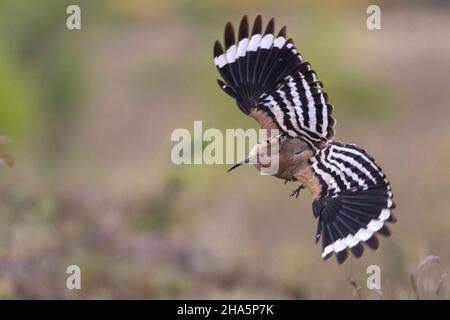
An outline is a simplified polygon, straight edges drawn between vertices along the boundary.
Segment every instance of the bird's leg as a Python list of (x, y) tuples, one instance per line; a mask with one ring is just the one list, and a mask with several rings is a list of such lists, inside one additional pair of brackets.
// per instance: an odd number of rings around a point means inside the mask
[[(290, 197), (294, 196), (295, 194), (296, 198), (298, 198), (300, 191), (306, 187), (303, 184), (299, 186), (299, 187), (292, 191), (292, 194), (291, 192)], [(290, 179), (285, 179), (284, 184), (286, 185), (287, 183), (293, 181)]]
[(300, 191), (305, 188), (305, 187), (302, 183), (299, 187), (292, 191), (292, 194), (291, 192), (290, 197), (291, 197), (295, 195), (296, 198), (298, 198)]

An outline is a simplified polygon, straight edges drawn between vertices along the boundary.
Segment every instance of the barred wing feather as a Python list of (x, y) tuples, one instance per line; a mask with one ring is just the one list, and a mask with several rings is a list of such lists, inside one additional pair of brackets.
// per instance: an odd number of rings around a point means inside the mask
[(233, 27), (229, 22), (225, 29), (225, 51), (217, 40), (214, 47), (214, 62), (223, 79), (218, 81), (221, 88), (229, 95), (235, 99), (240, 110), (248, 115), (255, 109), (265, 112), (272, 120), (280, 130), (292, 138), (299, 138), (314, 146), (322, 147), (329, 140), (333, 138), (335, 121), (331, 115), (332, 111), (332, 105), (328, 103), (328, 96), (322, 89), (322, 84), (308, 62), (303, 61), (302, 57), (297, 51), (291, 39), (286, 38), (286, 26), (275, 35), (274, 28), (274, 19), (272, 18), (263, 32), (261, 15), (257, 17), (249, 35), (249, 26), (248, 19), (245, 15), (240, 24), (237, 43)]

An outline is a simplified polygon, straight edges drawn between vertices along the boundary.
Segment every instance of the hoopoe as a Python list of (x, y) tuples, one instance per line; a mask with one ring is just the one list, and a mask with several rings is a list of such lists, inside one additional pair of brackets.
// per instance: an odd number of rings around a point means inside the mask
[(386, 236), (391, 234), (385, 222), (396, 222), (391, 210), (395, 208), (390, 184), (382, 170), (364, 150), (352, 144), (344, 144), (333, 139), (334, 135), (335, 120), (331, 115), (334, 107), (328, 103), (328, 95), (322, 90), (323, 86), (310, 66), (297, 51), (292, 40), (286, 37), (286, 27), (282, 28), (276, 36), (274, 32), (274, 18), (270, 20), (263, 33), (262, 18), (258, 15), (250, 32), (248, 19), (245, 15), (240, 22), (237, 41), (231, 22), (226, 24), (224, 41), (225, 49), (218, 40), (214, 46), (214, 62), (223, 79), (218, 81), (219, 86), (229, 95), (235, 99), (240, 110), (255, 119), (264, 130), (278, 129), (281, 133), (255, 146), (250, 152), (249, 157), (231, 167), (229, 171), (245, 163), (253, 163), (259, 171), (262, 165), (257, 162), (258, 154), (278, 144), (278, 171), (273, 175), (286, 181), (298, 181), (302, 184), (291, 195), (298, 195), (303, 186), (308, 188), (312, 195), (313, 216), (319, 220), (315, 237), (316, 243), (322, 238), (322, 259), (328, 259), (334, 252), (340, 265), (347, 259), (350, 250), (356, 258), (362, 256), (364, 249), (363, 242), (370, 248), (377, 249), (379, 244), (376, 233)]

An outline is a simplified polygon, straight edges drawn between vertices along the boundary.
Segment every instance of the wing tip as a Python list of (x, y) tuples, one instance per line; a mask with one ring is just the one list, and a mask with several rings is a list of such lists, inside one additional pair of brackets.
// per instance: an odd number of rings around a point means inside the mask
[(234, 28), (231, 22), (227, 22), (225, 28), (225, 34), (224, 38), (225, 48), (228, 49), (233, 45), (235, 44), (235, 37)]
[(286, 26), (283, 26), (280, 30), (277, 36), (277, 37), (281, 37), (286, 38), (287, 28)]
[(273, 35), (274, 34), (275, 24), (275, 20), (273, 16), (269, 21), (269, 22), (266, 27), (264, 34), (264, 35), (271, 34)]
[(214, 58), (218, 57), (224, 53), (224, 51), (221, 43), (217, 40), (216, 40), (214, 44)]
[(239, 41), (245, 38), (248, 38), (248, 27), (249, 29), (248, 16), (246, 15), (245, 14), (241, 20), (239, 27)]

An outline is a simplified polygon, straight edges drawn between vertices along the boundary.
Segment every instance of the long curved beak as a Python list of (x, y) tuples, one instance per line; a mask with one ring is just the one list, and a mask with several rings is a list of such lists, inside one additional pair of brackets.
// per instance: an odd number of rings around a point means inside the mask
[(238, 167), (246, 163), (249, 163), (249, 157), (248, 157), (243, 160), (235, 164), (226, 171), (229, 172)]

